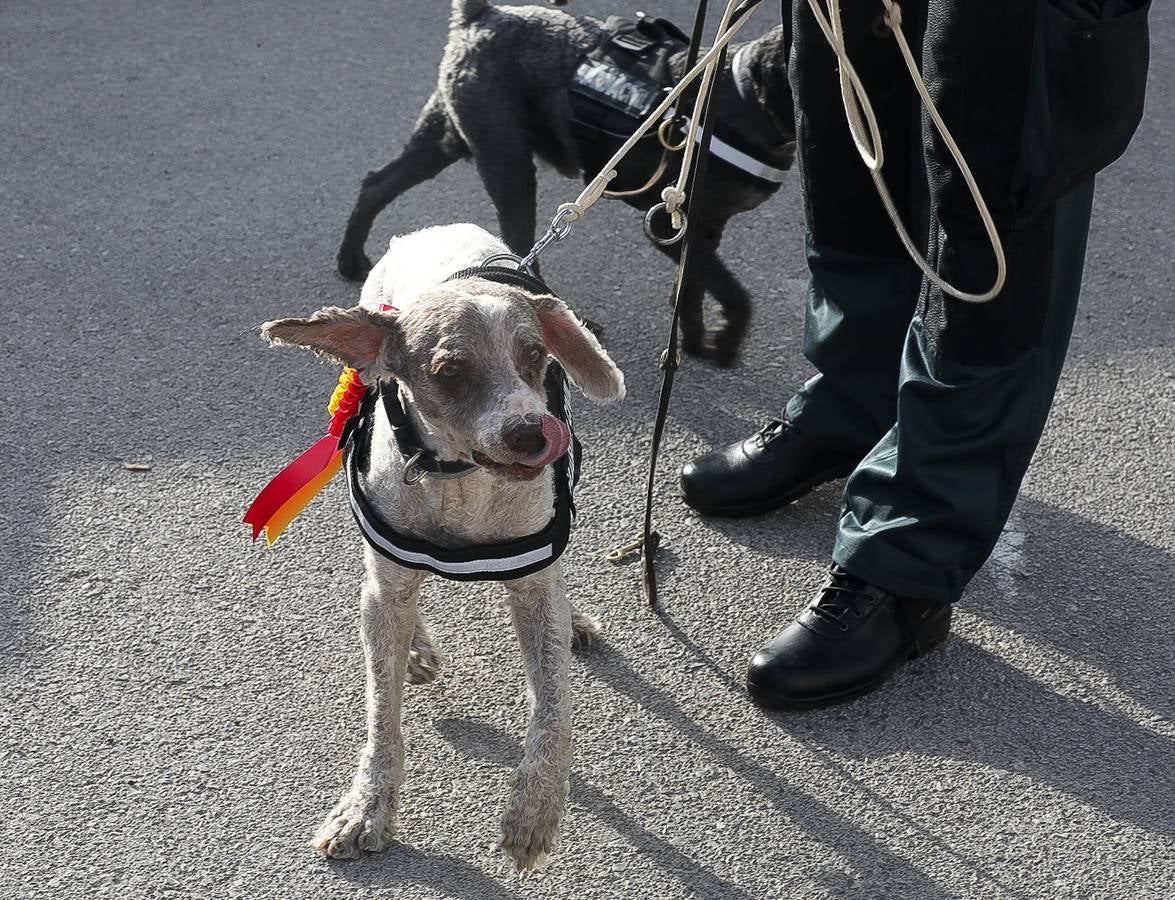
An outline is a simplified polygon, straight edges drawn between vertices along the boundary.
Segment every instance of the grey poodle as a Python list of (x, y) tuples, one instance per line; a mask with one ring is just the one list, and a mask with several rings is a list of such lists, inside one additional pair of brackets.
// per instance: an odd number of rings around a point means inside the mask
[[(526, 254), (536, 237), (536, 157), (568, 177), (592, 177), (608, 157), (600, 141), (586, 141), (573, 125), (568, 88), (584, 55), (610, 38), (603, 22), (539, 6), (494, 7), (486, 0), (453, 0), (449, 34), (435, 87), (399, 157), (365, 177), (337, 255), (338, 272), (349, 279), (362, 279), (372, 266), (363, 249), (375, 216), (406, 190), (434, 177), (457, 160), (472, 159), (497, 212), (501, 236), (514, 253)], [(698, 217), (695, 244), (697, 274), (682, 298), (683, 349), (725, 365), (733, 364), (750, 319), (750, 296), (716, 253), (726, 224), (732, 215), (755, 208), (779, 188), (778, 181), (764, 180), (713, 156), (704, 196), (694, 202), (689, 212)], [(776, 27), (756, 40), (733, 47), (727, 68), (717, 87), (718, 135), (738, 146), (755, 148), (755, 158), (780, 171), (790, 167), (794, 152), (794, 117), (786, 64), (790, 41), (783, 27)], [(614, 184), (619, 190), (643, 186), (661, 163), (662, 148), (656, 139), (641, 142), (620, 168)], [(625, 201), (643, 210), (655, 204), (673, 175), (671, 164), (659, 182)], [(720, 307), (722, 321), (706, 335), (701, 300), (708, 291)], [(684, 50), (668, 59), (674, 77), (679, 77), (686, 63)], [(660, 248), (676, 260), (681, 245)]]

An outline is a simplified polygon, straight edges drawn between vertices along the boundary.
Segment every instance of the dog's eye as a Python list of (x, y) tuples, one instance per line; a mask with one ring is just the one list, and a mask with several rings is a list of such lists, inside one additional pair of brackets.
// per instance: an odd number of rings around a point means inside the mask
[(456, 363), (449, 361), (443, 363), (435, 369), (435, 374), (440, 377), (445, 378), (454, 378), (459, 377), (462, 373), (461, 367)]
[(527, 354), (527, 360), (529, 364), (536, 367), (540, 365), (545, 358), (546, 354), (545, 350), (541, 348), (532, 348)]

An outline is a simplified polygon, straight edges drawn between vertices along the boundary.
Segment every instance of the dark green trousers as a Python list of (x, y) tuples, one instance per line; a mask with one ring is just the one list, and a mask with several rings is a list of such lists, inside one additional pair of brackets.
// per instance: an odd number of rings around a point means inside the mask
[[(818, 371), (787, 403), (786, 414), (801, 432), (819, 441), (857, 449), (863, 458), (846, 482), (832, 557), (853, 574), (894, 594), (953, 603), (991, 552), (1010, 511), (1046, 421), (1064, 361), (1077, 308), (1093, 192), (1090, 171), (1075, 184), (1034, 169), (1040, 120), (1035, 105), (1050, 98), (1043, 62), (1038, 4), (1021, 0), (932, 0), (904, 5), (907, 32), (923, 45), (923, 72), (939, 108), (970, 163), (1001, 233), (1008, 261), (1007, 286), (998, 298), (983, 306), (956, 301), (928, 283), (902, 250), (848, 134), (837, 85), (836, 64), (804, 3), (794, 4), (791, 80), (797, 108), (798, 157), (809, 231), (807, 249), (811, 280), (807, 300), (805, 353)], [(874, 101), (886, 143), (888, 180), (912, 235), (928, 235), (928, 260), (943, 277), (967, 291), (985, 291), (994, 280), (994, 258), (966, 189), (937, 134), (922, 116), (892, 38), (879, 33), (872, 5), (844, 12), (848, 50)], [(1043, 196), (1033, 188), (1048, 181), (1056, 196)]]
[[(990, 553), (1006, 520), (1043, 429), (1060, 375), (1077, 306), (1092, 194), (1090, 183), (1057, 203), (1055, 244), (1045, 323), (1039, 346), (1004, 365), (976, 365), (954, 361), (942, 354), (929, 337), (922, 317), (909, 311), (917, 288), (916, 272), (897, 273), (893, 264), (863, 265), (861, 260), (809, 245), (812, 274), (806, 322), (806, 353), (820, 371), (789, 400), (786, 415), (806, 434), (865, 449), (865, 456), (846, 482), (832, 558), (858, 577), (900, 595), (945, 602), (955, 601)], [(898, 335), (893, 322), (904, 323)]]

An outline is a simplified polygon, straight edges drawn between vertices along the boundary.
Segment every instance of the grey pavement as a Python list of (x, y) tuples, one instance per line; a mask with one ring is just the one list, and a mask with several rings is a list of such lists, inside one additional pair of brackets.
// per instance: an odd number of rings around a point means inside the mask
[[(561, 851), (540, 875), (519, 879), (496, 850), (497, 820), (527, 715), (515, 642), (493, 586), (431, 585), (424, 601), (447, 658), (440, 682), (406, 694), (408, 768), (401, 842), (377, 858), (327, 864), (308, 850), (308, 836), (348, 781), (363, 730), (362, 662), (357, 637), (358, 538), (334, 483), (270, 552), (249, 544), (239, 515), (266, 478), (321, 432), (335, 372), (303, 354), (265, 350), (250, 327), (273, 316), (355, 301), (356, 288), (333, 275), (333, 254), (360, 175), (399, 146), (429, 90), (445, 31), (447, 0), (41, 3), (0, 3), (0, 376), (4, 397), (0, 443), (0, 896), (7, 898), (814, 898), (1169, 898), (1175, 896), (1175, 306), (1175, 149), (1175, 13), (1156, 3), (1149, 113), (1128, 156), (1101, 177), (1080, 319), (1053, 416), (1003, 541), (960, 605), (954, 636), (871, 697), (829, 711), (778, 716), (754, 709), (740, 686), (748, 656), (807, 601), (826, 564), (839, 493), (829, 486), (782, 513), (743, 522), (698, 521), (673, 496), (674, 469), (693, 453), (744, 434), (772, 413), (801, 379), (802, 219), (797, 182), (729, 230), (726, 256), (758, 297), (744, 363), (730, 372), (690, 363), (681, 374), (659, 479), (658, 523), (666, 538), (662, 611), (642, 607), (634, 565), (611, 566), (600, 555), (636, 529), (671, 269), (641, 240), (636, 212), (606, 204), (548, 257), (545, 273), (581, 312), (602, 323), (631, 391), (619, 409), (576, 408), (589, 455), (568, 579), (578, 602), (605, 620), (606, 640), (574, 663), (576, 758)], [(451, 220), (494, 224), (472, 167), (460, 166), (408, 196), (380, 220), (371, 248), (396, 233)], [(548, 172), (541, 182), (541, 210), (550, 212), (576, 188)], [(573, 5), (581, 13), (630, 12), (596, 0)], [(647, 5), (687, 21), (692, 3)]]

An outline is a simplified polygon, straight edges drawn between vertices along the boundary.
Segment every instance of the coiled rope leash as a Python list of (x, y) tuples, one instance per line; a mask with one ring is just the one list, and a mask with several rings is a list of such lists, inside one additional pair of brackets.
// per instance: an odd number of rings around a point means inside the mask
[(1002, 291), (1006, 280), (1006, 258), (995, 223), (968, 164), (930, 96), (901, 27), (902, 19), (901, 6), (894, 0), (883, 0), (885, 22), (897, 42), (910, 76), (923, 104), (961, 173), (974, 202), (992, 247), (997, 269), (995, 282), (989, 290), (979, 294), (965, 292), (948, 283), (933, 270), (914, 244), (902, 222), (882, 174), (884, 151), (875, 114), (864, 87), (849, 59), (845, 47), (839, 0), (828, 0), (828, 17), (824, 15), (819, 0), (808, 0), (808, 4), (827, 41), (837, 56), (841, 93), (849, 129), (861, 159), (869, 170), (887, 213), (908, 254), (931, 283), (947, 294), (961, 301), (975, 304), (989, 302)]

